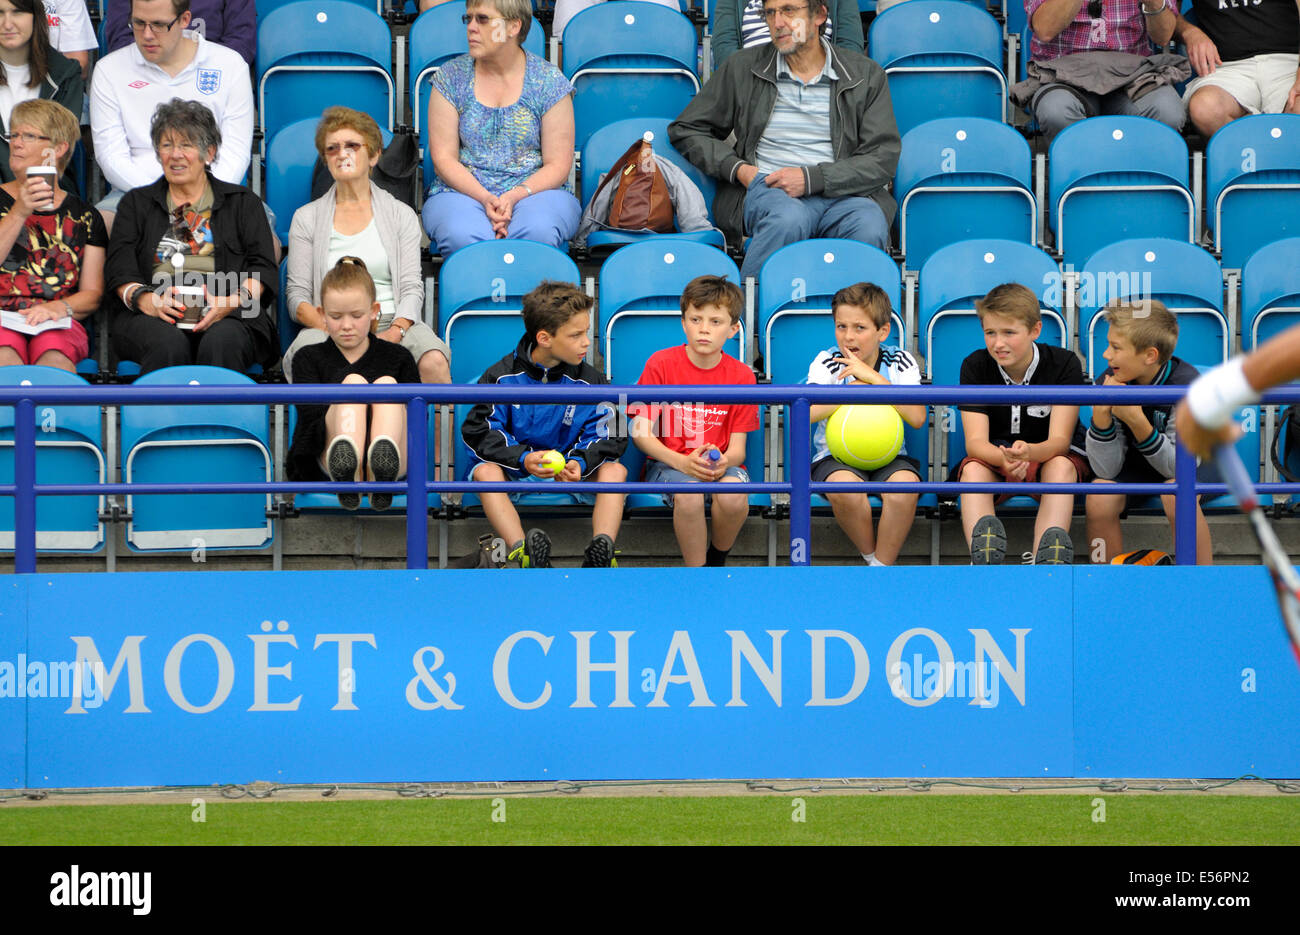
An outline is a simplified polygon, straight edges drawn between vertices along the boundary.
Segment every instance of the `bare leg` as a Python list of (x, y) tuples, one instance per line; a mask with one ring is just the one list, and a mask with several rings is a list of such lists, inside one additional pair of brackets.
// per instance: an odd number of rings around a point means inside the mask
[[(366, 426), (366, 405), (358, 403), (338, 403), (330, 406), (326, 413), (326, 450), (336, 437), (345, 436), (351, 440), (358, 454), (365, 452)], [(342, 382), (347, 385), (363, 385), (368, 382), (358, 374), (349, 374)], [(329, 467), (325, 462), (325, 451), (322, 451), (319, 457), (323, 473), (329, 477)], [(360, 480), (360, 459), (358, 459), (358, 470), (353, 479)]]
[[(1069, 532), (1073, 505), (1073, 495), (1051, 494), (1042, 496), (1035, 525), (1033, 544), (1035, 550), (1047, 528), (1057, 527)], [(1045, 483), (1072, 483), (1077, 481), (1078, 477), (1074, 464), (1065, 456), (1057, 456), (1044, 463), (1039, 469), (1038, 480)]]
[[(975, 524), (984, 516), (994, 514), (994, 498), (992, 494), (962, 493), (960, 499), (960, 508), (964, 534), (969, 548)], [(982, 463), (972, 461), (963, 468), (959, 478), (959, 482), (978, 483), (992, 483), (1003, 479)]]
[(71, 360), (63, 353), (55, 350), (51, 350), (42, 354), (35, 362), (37, 365), (51, 367), (71, 372), (75, 372), (75, 367)]
[[(875, 543), (872, 520), (872, 512), (868, 495), (863, 493), (833, 493), (827, 495), (834, 515), (841, 528), (857, 550), (863, 554), (871, 554), (875, 549)], [(850, 471), (836, 470), (826, 477), (828, 483), (854, 482), (860, 480), (857, 474)]]
[[(1121, 494), (1099, 494), (1088, 494), (1085, 500), (1086, 526), (1091, 562), (1099, 564), (1108, 563), (1123, 551), (1123, 540), (1120, 519), (1127, 497)], [(1093, 480), (1093, 484), (1110, 484), (1114, 482), (1098, 478)]]
[(14, 366), (23, 365), (24, 361), (15, 349), (9, 346), (2, 346), (0, 349), (0, 366)]
[(685, 565), (689, 567), (702, 567), (707, 557), (708, 529), (704, 511), (704, 495), (676, 494), (674, 498), (673, 517), (674, 531), (679, 544)]
[[(894, 564), (914, 520), (918, 495), (914, 493), (885, 494), (882, 499), (882, 509), (875, 552), (877, 560), (886, 565)], [(888, 478), (888, 482), (909, 483), (919, 482), (919, 477), (912, 471), (897, 471)]]
[(1188, 102), (1188, 114), (1197, 130), (1208, 139), (1219, 129), (1232, 120), (1246, 116), (1246, 111), (1231, 94), (1219, 87), (1208, 85), (1197, 90)]
[[(406, 447), (407, 443), (406, 407), (398, 403), (373, 404), (370, 408), (370, 441), (386, 436), (392, 440), (397, 447), (401, 465), (397, 477), (404, 477), (407, 469)], [(392, 385), (396, 383), (395, 379), (389, 376), (384, 376), (375, 380), (375, 385), (383, 384)], [(367, 479), (375, 480), (373, 473), (367, 463)]]
[[(494, 531), (505, 543), (508, 549), (524, 539), (524, 533), (518, 514), (507, 493), (493, 492), (481, 492), (479, 496), (484, 508), (484, 512)], [(470, 479), (481, 482), (503, 482), (507, 480), (503, 470), (498, 465), (484, 463), (476, 466)]]
[[(711, 514), (712, 524), (711, 544), (718, 549), (726, 552), (731, 549), (748, 515), (748, 494), (713, 494)], [(722, 483), (741, 483), (735, 477), (724, 477)]]
[[(612, 540), (616, 540), (622, 518), (625, 495), (621, 492), (597, 494), (593, 511), (593, 537), (603, 534), (608, 536)], [(627, 469), (619, 462), (606, 462), (598, 467), (593, 477), (597, 482), (620, 483), (627, 479)]]

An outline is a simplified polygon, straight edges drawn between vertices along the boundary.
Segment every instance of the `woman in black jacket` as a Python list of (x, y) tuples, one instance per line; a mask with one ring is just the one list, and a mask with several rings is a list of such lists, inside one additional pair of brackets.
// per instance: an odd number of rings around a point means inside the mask
[(272, 309), (277, 276), (271, 231), (260, 199), (246, 188), (219, 181), (208, 170), (222, 139), (211, 111), (201, 103), (175, 99), (156, 108), (150, 135), (164, 174), (157, 182), (129, 191), (122, 199), (110, 237), (106, 273), (111, 308), (110, 333), (118, 358), (139, 362), (142, 373), (169, 366), (197, 363), (245, 372), (253, 363), (271, 363), (279, 351)]

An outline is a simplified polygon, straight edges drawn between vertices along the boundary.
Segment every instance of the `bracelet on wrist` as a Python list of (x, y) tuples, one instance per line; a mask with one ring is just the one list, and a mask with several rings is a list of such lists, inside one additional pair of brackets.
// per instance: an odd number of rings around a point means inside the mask
[(525, 190), (528, 196), (532, 196), (534, 193), (530, 186), (523, 182), (521, 182), (515, 187), (521, 188)]
[(74, 317), (74, 311), (70, 303), (66, 299), (62, 299), (61, 302), (65, 310), (67, 317), (71, 318)]

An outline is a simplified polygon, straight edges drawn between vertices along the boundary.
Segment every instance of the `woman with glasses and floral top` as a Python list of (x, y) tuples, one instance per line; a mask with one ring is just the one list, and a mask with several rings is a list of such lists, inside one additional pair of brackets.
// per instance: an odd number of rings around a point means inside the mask
[[(13, 108), (8, 165), (12, 179), (0, 186), (0, 310), (21, 316), (0, 327), (0, 365), (34, 364), (72, 371), (88, 352), (88, 334), (82, 323), (98, 309), (103, 290), (107, 235), (99, 211), (59, 185), (57, 176), (65, 170), (80, 132), (79, 119), (61, 105), (49, 100), (27, 100)], [(53, 167), (54, 171), (38, 176), (36, 167)]]
[(245, 371), (255, 363), (270, 364), (279, 356), (273, 312), (277, 276), (271, 231), (261, 200), (248, 189), (216, 179), (209, 171), (222, 141), (213, 113), (202, 103), (174, 98), (156, 108), (151, 124), (151, 139), (164, 175), (155, 182), (132, 190), (121, 199), (109, 244), (106, 273), (111, 308), (110, 335), (119, 358), (138, 362), (143, 374), (163, 367), (195, 363)]
[(421, 228), (414, 210), (371, 181), (371, 174), (384, 149), (377, 121), (365, 113), (339, 105), (325, 109), (315, 135), (316, 148), (335, 183), (323, 196), (297, 210), (291, 222), (285, 302), (291, 316), (304, 327), (284, 354), (283, 368), (287, 380), (293, 383), (292, 360), (301, 348), (326, 341), (325, 322), (319, 309), (322, 278), (345, 256), (360, 257), (374, 282), (380, 310), (377, 337), (407, 348), (416, 362), (422, 383), (449, 383), (449, 348), (423, 320), (424, 292), (420, 258)]
[(577, 200), (565, 187), (573, 161), (575, 131), (571, 84), (555, 66), (521, 48), (532, 23), (530, 0), (467, 0), (466, 24), (469, 53), (447, 62), (434, 77), (428, 112), (429, 144), (436, 177), (422, 212), (424, 225), (438, 253), (445, 257), (471, 243), (498, 238), (529, 239), (562, 248), (576, 232), (582, 211)]
[[(80, 66), (57, 51), (50, 44), (45, 8), (39, 0), (0, 0), (0, 132), (6, 135), (0, 142), (0, 183), (15, 179), (9, 165), (8, 128), (12, 127), (11, 112), (16, 105), (24, 101), (38, 98), (56, 101), (80, 118), (83, 108), (84, 84)], [(72, 184), (70, 179), (64, 179), (64, 188)]]

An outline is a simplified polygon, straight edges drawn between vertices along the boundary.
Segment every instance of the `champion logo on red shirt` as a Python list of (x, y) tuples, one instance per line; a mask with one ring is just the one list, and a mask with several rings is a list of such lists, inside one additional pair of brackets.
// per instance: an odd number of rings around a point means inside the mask
[(127, 87), (134, 89), (138, 89), (146, 87), (150, 84), (148, 81), (142, 80), (138, 80), (130, 83)]

